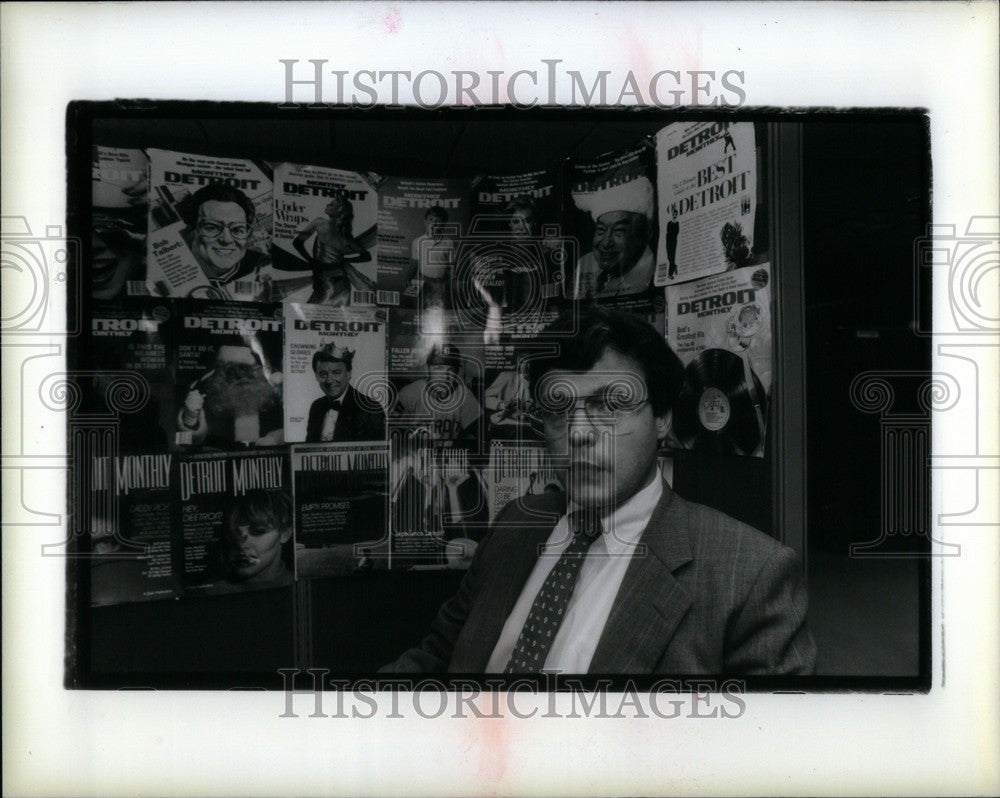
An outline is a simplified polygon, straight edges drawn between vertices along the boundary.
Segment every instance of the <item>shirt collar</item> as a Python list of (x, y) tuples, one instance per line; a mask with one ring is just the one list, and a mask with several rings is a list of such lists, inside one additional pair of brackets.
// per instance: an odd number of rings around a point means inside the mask
[[(602, 516), (601, 521), (604, 532), (602, 537), (609, 554), (616, 555), (630, 553), (649, 520), (662, 495), (663, 489), (663, 479), (658, 465), (652, 482), (616, 508), (612, 512)], [(567, 508), (567, 516), (575, 510), (580, 509), (574, 502), (570, 501)]]

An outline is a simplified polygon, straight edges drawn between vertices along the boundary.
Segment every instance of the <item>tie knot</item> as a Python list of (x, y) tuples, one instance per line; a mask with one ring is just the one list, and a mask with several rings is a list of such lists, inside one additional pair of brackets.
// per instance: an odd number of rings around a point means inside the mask
[(341, 400), (328, 400), (328, 408), (336, 410), (340, 410), (342, 406)]
[(599, 515), (595, 511), (577, 510), (570, 514), (569, 519), (570, 528), (574, 535), (576, 540), (588, 546), (596, 540), (604, 532)]

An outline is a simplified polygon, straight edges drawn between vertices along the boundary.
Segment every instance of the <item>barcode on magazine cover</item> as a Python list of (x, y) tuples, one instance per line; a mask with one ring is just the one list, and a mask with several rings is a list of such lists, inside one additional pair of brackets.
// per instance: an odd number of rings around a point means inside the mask
[(352, 289), (351, 305), (374, 305), (376, 302), (376, 292), (368, 291), (361, 291), (356, 289)]
[(380, 290), (377, 293), (377, 304), (398, 306), (400, 303), (400, 292), (396, 291)]
[(128, 280), (126, 288), (128, 296), (148, 296), (149, 292), (144, 280)]

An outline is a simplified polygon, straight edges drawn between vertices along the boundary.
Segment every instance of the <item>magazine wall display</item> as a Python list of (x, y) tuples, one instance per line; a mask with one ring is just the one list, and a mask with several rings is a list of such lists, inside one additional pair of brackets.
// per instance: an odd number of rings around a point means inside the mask
[[(562, 235), (558, 173), (553, 169), (518, 174), (477, 176), (473, 181), (473, 216), (469, 231), (456, 255), (460, 276), (455, 283), (466, 290), (455, 307), (466, 313), (484, 309), (497, 311), (499, 319), (528, 320), (564, 295), (564, 278), (570, 257), (577, 249), (574, 241)], [(482, 314), (482, 327), (487, 327), (491, 321), (489, 313)]]
[(170, 378), (174, 351), (171, 325), (174, 312), (173, 304), (162, 300), (136, 298), (110, 302), (93, 302), (91, 310), (87, 353), (91, 367), (81, 409), (88, 414), (114, 416), (115, 450), (121, 453), (165, 451), (173, 436), (173, 384)]
[(173, 445), (179, 448), (233, 449), (248, 446), (272, 446), (284, 443), (282, 349), (283, 349), (281, 305), (189, 300), (178, 303), (172, 338), (176, 349), (174, 378)]
[(765, 263), (713, 275), (667, 288), (667, 340), (685, 366), (683, 387), (675, 405), (672, 428), (684, 448), (709, 453), (763, 457), (767, 411), (772, 374), (771, 267)]
[(294, 582), (293, 551), (293, 509), (288, 468), (288, 454), (285, 448), (225, 452), (182, 453), (177, 456), (179, 472), (175, 497), (180, 513), (181, 576), (185, 595), (212, 595), (287, 586)]
[(464, 568), (497, 514), (512, 501), (560, 490), (560, 477), (544, 447), (544, 429), (527, 380), (530, 360), (562, 344), (542, 332), (563, 310), (594, 304), (634, 314), (663, 331), (684, 373), (663, 455), (666, 474), (675, 450), (763, 458), (772, 375), (771, 267), (754, 247), (759, 169), (754, 123), (701, 121), (670, 124), (652, 137), (590, 160), (566, 160), (548, 169), (441, 179), (397, 177), (301, 163), (98, 145), (92, 148), (92, 249), (81, 361), (81, 413), (105, 418), (108, 432), (71, 486), (76, 526), (89, 534), (91, 603), (103, 605), (222, 593), (372, 571)]
[(753, 262), (757, 183), (757, 161), (754, 124), (717, 121), (675, 123), (664, 128), (656, 134), (657, 174), (661, 238), (657, 252), (656, 285), (663, 286), (749, 265)]
[(150, 149), (150, 194), (147, 248), (147, 287), (153, 296), (248, 301), (272, 301), (273, 272), (270, 253), (273, 205), (271, 170), (267, 164), (242, 158), (223, 158), (155, 149)]
[(317, 166), (281, 163), (274, 169), (274, 206), (273, 259), (276, 272), (283, 275), (281, 299), (338, 306), (374, 305), (376, 300), (376, 283), (378, 200), (376, 175)]
[(388, 349), (388, 370), (393, 396), (390, 412), (390, 438), (410, 445), (440, 446), (462, 445), (476, 449), (484, 438), (484, 423), (481, 394), (483, 381), (483, 339), (468, 335), (453, 312), (433, 308), (425, 311), (391, 310), (389, 318)]
[(408, 308), (425, 307), (449, 307), (453, 305), (452, 280), (458, 247), (469, 226), (470, 202), (470, 181), (458, 179), (429, 179), (389, 177), (384, 179), (379, 188), (377, 284), (379, 304)]
[(295, 518), (295, 569), (297, 578), (340, 576), (389, 568), (388, 517), (389, 446), (383, 442), (371, 443), (347, 443), (301, 444), (290, 447), (294, 492)]
[(656, 173), (655, 152), (651, 141), (645, 139), (631, 147), (605, 155), (591, 161), (566, 161), (565, 207), (567, 232), (580, 242), (581, 253), (574, 267), (571, 296), (576, 299), (608, 300), (648, 293), (653, 284), (658, 236), (655, 193)]
[(488, 493), (481, 462), (463, 447), (425, 447), (393, 444), (390, 468), (390, 567), (394, 570), (428, 570), (450, 568), (467, 568), (478, 544), (488, 527)]
[(125, 296), (146, 295), (146, 239), (148, 204), (148, 157), (143, 150), (94, 145), (92, 149), (92, 255), (88, 277), (93, 299), (110, 300)]
[(390, 397), (386, 366), (387, 310), (382, 308), (358, 308), (286, 302), (284, 306), (284, 433), (286, 442), (319, 442), (386, 441), (386, 403)]

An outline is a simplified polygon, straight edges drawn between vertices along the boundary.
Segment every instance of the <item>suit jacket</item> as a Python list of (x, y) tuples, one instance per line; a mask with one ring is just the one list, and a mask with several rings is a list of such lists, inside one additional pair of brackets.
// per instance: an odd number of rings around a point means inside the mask
[[(589, 672), (601, 674), (749, 675), (813, 673), (816, 648), (806, 628), (807, 599), (795, 553), (770, 537), (715, 510), (681, 499), (664, 483), (663, 495), (640, 539), (594, 653)], [(521, 498), (507, 506), (480, 545), (456, 595), (442, 606), (425, 639), (383, 671), (483, 673), (504, 624), (537, 560), (538, 552), (565, 508), (561, 493)]]
[[(364, 399), (359, 402), (359, 394), (353, 386), (349, 386), (341, 402), (332, 442), (373, 441), (385, 440), (386, 414), (380, 409), (374, 409), (374, 400)], [(327, 397), (323, 396), (314, 401), (310, 408), (307, 419), (306, 442), (314, 443), (321, 442), (321, 437), (324, 418), (329, 407)]]

